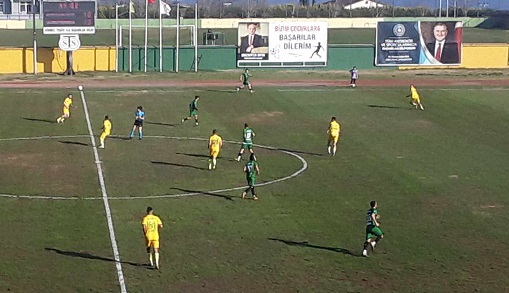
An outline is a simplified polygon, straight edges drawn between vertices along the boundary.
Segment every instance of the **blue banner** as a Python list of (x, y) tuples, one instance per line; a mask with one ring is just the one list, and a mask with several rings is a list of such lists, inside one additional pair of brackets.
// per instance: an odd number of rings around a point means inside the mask
[(462, 22), (415, 22), (378, 22), (377, 27), (376, 35), (375, 66), (381, 66), (424, 65), (461, 65), (462, 35)]

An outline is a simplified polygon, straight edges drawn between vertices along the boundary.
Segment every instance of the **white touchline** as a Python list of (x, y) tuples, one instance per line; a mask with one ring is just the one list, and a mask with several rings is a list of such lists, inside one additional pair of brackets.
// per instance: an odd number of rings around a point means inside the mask
[(120, 256), (117, 244), (109, 202), (108, 196), (106, 190), (102, 167), (100, 159), (96, 145), (95, 138), (93, 132), (88, 109), (85, 98), (84, 92), (81, 89), (80, 93), (84, 112), (86, 119), (88, 130), (91, 141), (93, 151), (100, 185), (102, 193), (102, 197), (106, 215), (110, 238), (116, 266), (118, 279), (122, 293), (126, 293), (127, 291), (124, 277), (122, 267)]

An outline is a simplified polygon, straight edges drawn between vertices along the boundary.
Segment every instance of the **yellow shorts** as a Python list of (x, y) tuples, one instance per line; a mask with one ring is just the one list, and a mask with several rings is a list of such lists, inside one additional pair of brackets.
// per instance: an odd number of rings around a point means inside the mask
[(149, 247), (157, 248), (158, 249), (160, 247), (159, 242), (159, 240), (149, 239), (146, 238), (146, 246)]
[(339, 135), (329, 135), (329, 142), (334, 141), (332, 142), (337, 143), (339, 139)]
[(68, 117), (70, 116), (70, 112), (68, 108), (63, 108), (62, 113), (63, 111), (63, 115), (64, 117)]
[(111, 132), (104, 132), (104, 130), (101, 134), (100, 139), (104, 139), (111, 134), (109, 133)]
[(217, 158), (218, 154), (219, 154), (219, 150), (217, 149), (211, 149), (210, 152), (210, 156), (213, 158)]
[(418, 97), (412, 97), (412, 103), (416, 103), (420, 104), (420, 98)]

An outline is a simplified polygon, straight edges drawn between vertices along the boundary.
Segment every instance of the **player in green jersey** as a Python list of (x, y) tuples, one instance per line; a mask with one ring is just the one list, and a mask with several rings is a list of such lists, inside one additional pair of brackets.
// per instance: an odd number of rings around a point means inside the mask
[(244, 199), (247, 193), (247, 192), (251, 191), (254, 200), (257, 200), (258, 198), (256, 195), (255, 188), (254, 184), (255, 186), (256, 175), (260, 173), (259, 167), (254, 155), (255, 154), (251, 154), (250, 156), (250, 160), (246, 163), (243, 170), (246, 175), (247, 182), (248, 186), (248, 188), (242, 193), (241, 198)]
[(236, 88), (237, 92), (238, 92), (246, 86), (247, 86), (251, 94), (253, 91), (252, 86), (249, 80), (250, 76), (251, 77), (253, 76), (249, 73), (249, 69), (247, 67), (244, 72), (240, 76), (240, 80), (242, 83), (243, 84)]
[(199, 96), (195, 96), (195, 97), (191, 103), (189, 105), (189, 115), (186, 117), (181, 119), (181, 123), (183, 123), (188, 120), (192, 119), (194, 116), (195, 121), (195, 125), (197, 126), (199, 125), (198, 120), (198, 102), (200, 98)]
[(255, 135), (254, 131), (249, 127), (248, 123), (245, 123), (243, 133), (243, 140), (238, 156), (236, 160), (240, 161), (245, 150), (246, 149), (250, 150), (251, 155), (254, 155), (253, 146), (253, 142), (252, 140)]
[(380, 228), (379, 216), (377, 209), (378, 206), (376, 201), (370, 201), (370, 208), (367, 212), (366, 238), (366, 241), (364, 242), (364, 246), (362, 254), (364, 257), (368, 257), (367, 249), (370, 245), (373, 251), (375, 246), (383, 237), (383, 232)]

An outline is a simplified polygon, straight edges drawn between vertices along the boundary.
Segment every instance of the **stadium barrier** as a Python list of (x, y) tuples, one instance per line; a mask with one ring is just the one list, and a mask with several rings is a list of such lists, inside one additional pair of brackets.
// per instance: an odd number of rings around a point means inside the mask
[[(464, 44), (463, 49), (462, 65), (448, 68), (465, 68), (472, 69), (491, 68), (496, 69), (509, 68), (509, 44)], [(329, 45), (328, 52), (329, 59), (327, 67), (319, 68), (323, 70), (347, 70), (354, 65), (361, 69), (377, 69), (374, 65), (374, 45)], [(115, 47), (83, 47), (74, 53), (74, 71), (115, 71)], [(236, 46), (199, 46), (199, 70), (221, 70), (236, 69)], [(33, 48), (0, 48), (0, 60), (4, 60), (0, 67), (0, 73), (33, 73)], [(38, 72), (55, 73), (61, 73), (65, 71), (66, 62), (65, 53), (57, 48), (39, 48), (37, 56)], [(192, 71), (194, 62), (194, 47), (180, 47), (179, 71)], [(163, 52), (164, 71), (175, 71), (175, 47), (164, 47)], [(149, 71), (159, 71), (159, 47), (149, 47), (147, 53)], [(144, 47), (133, 47), (133, 72), (142, 71), (144, 66)], [(128, 49), (124, 47), (119, 49), (119, 56), (118, 63), (120, 72), (128, 72)], [(429, 67), (399, 67), (403, 69), (429, 69)]]

